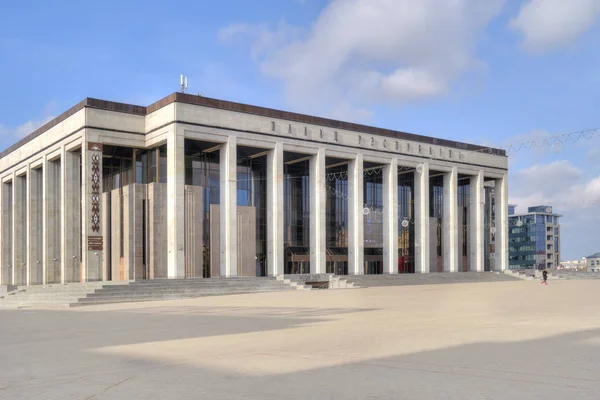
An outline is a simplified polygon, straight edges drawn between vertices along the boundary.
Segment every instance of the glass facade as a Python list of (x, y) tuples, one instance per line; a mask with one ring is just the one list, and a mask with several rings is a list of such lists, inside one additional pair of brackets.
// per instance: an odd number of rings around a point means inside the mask
[[(220, 205), (220, 149), (213, 150), (206, 143), (190, 140), (185, 140), (185, 185), (190, 186), (197, 186), (201, 187), (202, 215), (202, 276), (206, 278), (213, 276), (215, 271), (213, 271), (219, 267), (211, 268), (211, 205)], [(207, 152), (207, 149), (212, 150)]]
[[(250, 228), (250, 230), (254, 230), (255, 238), (253, 242), (255, 245), (255, 276), (266, 276), (268, 272), (267, 257), (267, 156), (264, 152), (258, 153), (261, 150), (238, 147), (237, 188), (237, 203), (238, 207), (245, 207), (245, 210), (252, 210), (254, 214), (254, 221), (249, 221), (244, 218), (244, 212), (238, 210), (238, 214), (242, 220), (237, 222), (243, 227), (246, 223)], [(245, 241), (250, 241), (249, 237), (245, 237), (247, 232), (243, 230), (238, 240), (243, 248)], [(250, 257), (252, 256), (241, 252), (242, 256)]]
[[(288, 156), (291, 160), (284, 164), (284, 247), (284, 274), (301, 274), (310, 273), (310, 177), (309, 173), (310, 169), (309, 160), (305, 157), (301, 157), (288, 153), (284, 153), (284, 159)], [(293, 161), (294, 157), (298, 159)]]
[(440, 175), (430, 177), (430, 238), (431, 242), (430, 255), (430, 272), (443, 272), (443, 255), (442, 251), (443, 235), (443, 225), (444, 197), (443, 176)]
[(327, 168), (326, 174), (326, 245), (327, 251), (326, 272), (341, 275), (348, 275), (348, 164), (344, 164), (329, 168)]
[(163, 145), (154, 149), (146, 150), (131, 148), (105, 145), (103, 151), (103, 191), (106, 192), (116, 189), (122, 188), (128, 185), (135, 183), (145, 184), (154, 182), (167, 183), (167, 146)]
[[(196, 264), (202, 266), (196, 274), (187, 276), (215, 277), (220, 275), (219, 255), (220, 251), (219, 221), (220, 217), (220, 151), (219, 144), (185, 139), (185, 162), (186, 226), (190, 223), (190, 209), (203, 220), (191, 237), (186, 227), (186, 263), (190, 246), (195, 247), (194, 253), (202, 253)], [(237, 151), (237, 175), (238, 273), (247, 276), (251, 268), (253, 277), (268, 275), (267, 254), (267, 156), (265, 150), (238, 146)], [(284, 151), (283, 211), (284, 223), (284, 274), (310, 274), (310, 156)], [(348, 224), (349, 220), (348, 175), (348, 163), (342, 160), (328, 158), (325, 178), (326, 190), (326, 272), (341, 275), (348, 275)], [(104, 150), (103, 176), (104, 192), (122, 188), (131, 184), (167, 183), (167, 145), (148, 150), (106, 146)], [(382, 274), (384, 269), (383, 253), (384, 241), (383, 166), (365, 162), (363, 181), (363, 213), (364, 255), (363, 274)], [(400, 168), (398, 175), (398, 273), (415, 273), (415, 236), (414, 171)], [(429, 189), (430, 203), (430, 243), (430, 272), (443, 272), (443, 243), (444, 183), (443, 174), (432, 172)], [(459, 176), (457, 196), (458, 240), (458, 271), (469, 270), (470, 178)], [(514, 260), (526, 266), (539, 264), (546, 260), (546, 240), (542, 239), (543, 247), (537, 244), (538, 238), (546, 238), (547, 231), (528, 228), (527, 235), (513, 239), (521, 252), (533, 251), (536, 255), (518, 254)], [(148, 237), (152, 222), (147, 213), (150, 206), (150, 197), (144, 197), (141, 236)], [(121, 243), (117, 257), (125, 257), (124, 250), (125, 226), (122, 217), (118, 239)], [(151, 245), (143, 240), (142, 263), (146, 265)], [(191, 209), (189, 196), (201, 200), (198, 211)], [(532, 217), (533, 225), (544, 227), (547, 219)], [(123, 196), (118, 199), (120, 211), (124, 211)], [(201, 188), (199, 192), (188, 188)], [(166, 184), (164, 194), (166, 203)]]
[(398, 177), (398, 268), (398, 272), (403, 273), (415, 273), (414, 257), (415, 253), (415, 242), (414, 195), (414, 171), (402, 171)]
[(458, 192), (457, 207), (458, 205), (458, 222), (459, 234), (458, 243), (459, 249), (458, 258), (459, 262), (458, 271), (465, 272), (469, 270), (469, 233), (470, 211), (470, 181), (468, 177), (464, 179), (459, 179), (457, 188)]
[(383, 181), (382, 168), (376, 167), (371, 169), (366, 168), (363, 180), (364, 184), (364, 205), (365, 209), (364, 216), (364, 260), (365, 264), (364, 269), (365, 274), (383, 274)]
[[(559, 263), (559, 228), (553, 225), (558, 225), (559, 220), (559, 216), (535, 213), (536, 214), (515, 215), (509, 217), (509, 269), (538, 269), (551, 268), (555, 266)], [(551, 207), (545, 206), (529, 207), (530, 210), (543, 210), (535, 212), (543, 212)]]

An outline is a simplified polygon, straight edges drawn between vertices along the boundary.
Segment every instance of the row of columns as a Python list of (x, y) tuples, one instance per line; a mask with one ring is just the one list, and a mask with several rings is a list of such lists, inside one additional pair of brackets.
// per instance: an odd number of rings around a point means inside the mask
[[(0, 257), (1, 263), (0, 284), (32, 284), (95, 280), (102, 279), (99, 266), (93, 267), (93, 259), (102, 259), (101, 251), (88, 249), (86, 239), (91, 235), (103, 235), (90, 232), (91, 185), (89, 179), (92, 154), (102, 154), (91, 150), (84, 141), (80, 151), (74, 152), (61, 148), (60, 155), (51, 159), (45, 156), (40, 166), (13, 173), (9, 183), (3, 183), (0, 199), (1, 235)], [(167, 218), (168, 278), (181, 278), (185, 277), (185, 178), (184, 135), (175, 130), (167, 138)], [(237, 275), (237, 138), (231, 135), (220, 148), (220, 276), (228, 277)], [(277, 143), (267, 153), (267, 254), (270, 276), (284, 274), (284, 242), (283, 143)], [(311, 273), (324, 273), (326, 269), (326, 154), (323, 148), (310, 156), (310, 257)], [(358, 154), (348, 163), (349, 257), (349, 274), (362, 274), (364, 265), (363, 200), (364, 155)], [(383, 169), (384, 224), (383, 229), (384, 273), (397, 273), (398, 247), (398, 159), (392, 159)], [(429, 272), (430, 253), (429, 202), (429, 163), (417, 166), (414, 179), (415, 223), (415, 271), (422, 273)], [(457, 168), (444, 173), (444, 270), (450, 272), (458, 271)], [(484, 245), (483, 171), (471, 176), (470, 233), (470, 270), (483, 271)], [(497, 249), (500, 259), (500, 269), (507, 269), (507, 179), (505, 174), (496, 184), (498, 204)]]
[[(236, 195), (237, 139), (232, 136), (221, 146), (220, 157), (220, 276), (228, 277), (237, 275), (237, 200)], [(283, 144), (277, 143), (267, 154), (267, 225), (267, 251), (269, 275), (274, 276), (284, 273), (283, 212)], [(310, 156), (310, 259), (311, 273), (324, 273), (326, 269), (326, 222), (325, 149), (320, 149)], [(184, 173), (182, 144), (175, 135), (176, 149), (168, 145), (169, 195), (169, 277), (183, 277), (183, 201), (183, 180)], [(348, 254), (350, 274), (362, 274), (364, 262), (363, 205), (364, 155), (358, 154), (349, 163), (348, 169), (349, 227)], [(398, 159), (393, 159), (383, 168), (384, 230), (384, 273), (397, 273), (398, 247), (398, 199), (397, 195), (398, 175)], [(429, 197), (429, 163), (422, 163), (415, 172), (415, 256), (416, 272), (429, 273), (430, 254)], [(443, 225), (445, 230), (443, 246), (444, 272), (457, 272), (459, 267), (458, 232), (459, 227), (457, 207), (458, 195), (458, 169), (454, 167), (444, 174), (444, 216)], [(474, 271), (484, 271), (484, 221), (483, 170), (470, 178), (471, 189), (470, 220), (470, 269)], [(500, 208), (498, 225), (497, 246), (501, 258), (500, 269), (506, 269), (506, 239), (503, 232), (507, 230), (507, 218), (506, 175), (495, 184), (499, 189)], [(176, 216), (177, 220), (171, 223), (171, 216)]]
[(35, 166), (29, 165), (14, 173), (1, 184), (0, 208), (0, 239), (2, 243), (0, 247), (0, 284), (24, 285), (75, 282), (85, 280), (81, 270), (82, 238), (82, 202), (81, 156), (86, 152), (82, 149), (75, 152), (66, 150), (63, 145), (58, 152), (54, 152), (51, 159), (47, 154)]

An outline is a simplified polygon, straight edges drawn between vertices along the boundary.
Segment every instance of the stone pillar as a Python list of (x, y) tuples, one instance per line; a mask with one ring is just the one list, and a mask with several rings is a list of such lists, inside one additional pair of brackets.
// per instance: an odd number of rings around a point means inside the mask
[(113, 281), (127, 280), (129, 278), (125, 273), (123, 257), (122, 234), (122, 230), (121, 226), (123, 217), (122, 212), (122, 208), (124, 200), (120, 189), (113, 189), (110, 193), (111, 198), (110, 202), (111, 208), (111, 259), (111, 276)]
[[(167, 232), (167, 184), (161, 183), (149, 183), (147, 190), (147, 200), (148, 258), (148, 279), (164, 278), (168, 277), (168, 265)], [(202, 242), (198, 245), (202, 246)]]
[(310, 158), (310, 169), (309, 173), (310, 177), (310, 270), (312, 274), (326, 273), (326, 203), (325, 172), (325, 149), (319, 148), (318, 153)]
[(26, 272), (27, 266), (27, 216), (26, 195), (27, 175), (17, 176), (13, 175), (13, 216), (12, 220), (13, 226), (13, 253), (12, 284), (17, 285), (27, 285), (27, 280)]
[(122, 188), (123, 202), (122, 216), (123, 220), (123, 266), (126, 280), (140, 280), (145, 278), (145, 269), (143, 263), (143, 248), (144, 238), (142, 233), (143, 221), (143, 202), (145, 198), (145, 186), (138, 184), (130, 184)]
[(28, 284), (43, 284), (43, 272), (42, 233), (43, 229), (42, 224), (42, 169), (38, 168), (29, 170), (28, 189), (28, 241), (29, 245), (28, 252)]
[(31, 251), (33, 247), (31, 241), (31, 169), (29, 163), (27, 166), (26, 179), (24, 183), (25, 188), (24, 189), (25, 200), (23, 206), (24, 206), (25, 224), (23, 228), (25, 232), (25, 241), (26, 245), (24, 249), (25, 269), (24, 276), (25, 274), (25, 285), (30, 286), (31, 284)]
[(414, 179), (415, 191), (415, 273), (430, 273), (430, 208), (429, 177), (429, 164), (425, 163), (419, 165), (416, 170)]
[(496, 214), (497, 218), (496, 229), (496, 259), (495, 266), (497, 270), (503, 271), (508, 269), (508, 228), (508, 174), (504, 174), (503, 178), (496, 179), (495, 183), (496, 191)]
[(185, 163), (184, 146), (185, 142), (183, 132), (180, 133), (176, 128), (168, 134), (167, 147), (167, 184), (168, 200), (167, 209), (168, 227), (167, 232), (168, 254), (168, 275), (169, 279), (185, 278), (185, 236), (184, 232), (185, 210)]
[(0, 235), (0, 249), (1, 253), (0, 268), (0, 285), (7, 285), (12, 283), (12, 273), (11, 269), (12, 261), (12, 189), (12, 183), (0, 183), (1, 188), (0, 203), (0, 220), (1, 224)]
[(62, 235), (61, 224), (61, 172), (61, 161), (51, 161), (46, 158), (44, 162), (43, 173), (44, 206), (43, 213), (44, 228), (43, 233), (44, 263), (45, 272), (44, 275), (45, 283), (61, 283), (61, 239)]
[(223, 144), (220, 150), (220, 248), (220, 276), (225, 277), (237, 276), (237, 255), (238, 251), (237, 246), (237, 137), (229, 135), (227, 143)]
[[(97, 251), (101, 256), (101, 265), (102, 271), (101, 280), (106, 281), (112, 280), (111, 261), (112, 256), (111, 247), (111, 192), (101, 193), (101, 209), (100, 213), (101, 217), (101, 232), (103, 239), (102, 246), (103, 244), (103, 252)], [(92, 265), (87, 268), (92, 270), (88, 272), (88, 280), (92, 280), (93, 263), (95, 260), (91, 259)], [(88, 254), (90, 251), (90, 247), (88, 243)], [(86, 214), (84, 212), (84, 219)], [(90, 259), (88, 255), (88, 260)]]
[(203, 225), (203, 187), (187, 185), (185, 187), (186, 212), (185, 225), (185, 264), (186, 268), (185, 273), (186, 278), (203, 278)]
[(479, 272), (484, 271), (484, 182), (484, 176), (483, 171), (479, 171), (478, 174), (470, 178), (470, 221), (468, 237), (469, 237), (469, 242), (470, 255), (469, 259), (470, 263), (469, 270)]
[(364, 272), (364, 213), (363, 215), (364, 202), (363, 198), (364, 194), (364, 189), (363, 154), (357, 154), (355, 159), (350, 161), (348, 165), (348, 248), (349, 257), (348, 275), (362, 275)]
[(80, 245), (81, 238), (80, 229), (81, 225), (80, 206), (81, 197), (80, 192), (81, 188), (80, 183), (80, 154), (68, 151), (63, 146), (61, 154), (61, 185), (62, 189), (61, 208), (61, 283), (81, 282), (80, 261)]
[(398, 274), (398, 164), (397, 159), (393, 159), (390, 164), (385, 166), (383, 172), (383, 210), (384, 214), (383, 225), (383, 236), (384, 242), (383, 246), (384, 260), (384, 274)]
[[(105, 211), (101, 204), (103, 191), (102, 184), (102, 143), (89, 142), (83, 141), (81, 160), (82, 164), (81, 173), (81, 191), (82, 213), (81, 217), (82, 259), (83, 270), (82, 275), (83, 281), (98, 281), (106, 279), (102, 272), (107, 270), (104, 265), (105, 249), (110, 244), (106, 243), (108, 231), (103, 228), (106, 221), (103, 215)], [(109, 195), (103, 197), (108, 200)]]
[(444, 208), (442, 229), (444, 230), (442, 248), (444, 272), (458, 272), (458, 214), (457, 210), (458, 190), (458, 175), (457, 168), (453, 167), (451, 172), (444, 173), (443, 177), (444, 191)]
[(275, 144), (275, 148), (269, 151), (267, 155), (267, 256), (268, 276), (274, 276), (282, 275), (284, 272), (284, 217), (283, 208), (284, 198), (283, 148), (283, 144), (279, 142)]

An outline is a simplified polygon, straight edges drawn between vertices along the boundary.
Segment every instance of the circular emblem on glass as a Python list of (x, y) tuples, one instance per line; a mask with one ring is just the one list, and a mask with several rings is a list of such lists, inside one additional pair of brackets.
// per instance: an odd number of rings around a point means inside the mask
[(402, 220), (401, 225), (402, 227), (407, 228), (409, 225), (409, 221), (407, 219), (403, 219), (405, 220)]
[(493, 226), (490, 230), (491, 233), (494, 234), (496, 233), (496, 228), (494, 227)]
[(521, 227), (523, 224), (524, 223), (520, 220), (519, 219), (516, 223), (517, 228), (518, 227)]
[(552, 208), (551, 207), (547, 207), (546, 210), (547, 213), (551, 213), (552, 212)]
[(364, 208), (363, 209), (363, 213), (364, 215), (368, 215), (370, 212), (370, 208), (366, 207)]

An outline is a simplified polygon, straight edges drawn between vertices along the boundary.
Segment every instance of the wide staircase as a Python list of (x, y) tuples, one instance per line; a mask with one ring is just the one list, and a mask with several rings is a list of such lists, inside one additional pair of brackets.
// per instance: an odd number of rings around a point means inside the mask
[(264, 277), (241, 277), (237, 278), (185, 279), (179, 280), (153, 280), (129, 282), (99, 282), (60, 284), (21, 287), (0, 296), (0, 308), (39, 307), (69, 307), (116, 303), (149, 301), (179, 299), (226, 295), (303, 290), (311, 290), (310, 286), (306, 286), (301, 282), (293, 282), (288, 279)]
[(440, 273), (418, 274), (371, 275), (366, 275), (350, 276), (346, 277), (347, 281), (359, 287), (403, 286), (414, 285), (425, 285), (448, 284), (468, 283), (518, 281), (518, 278), (503, 273), (489, 272), (459, 272), (455, 273)]

